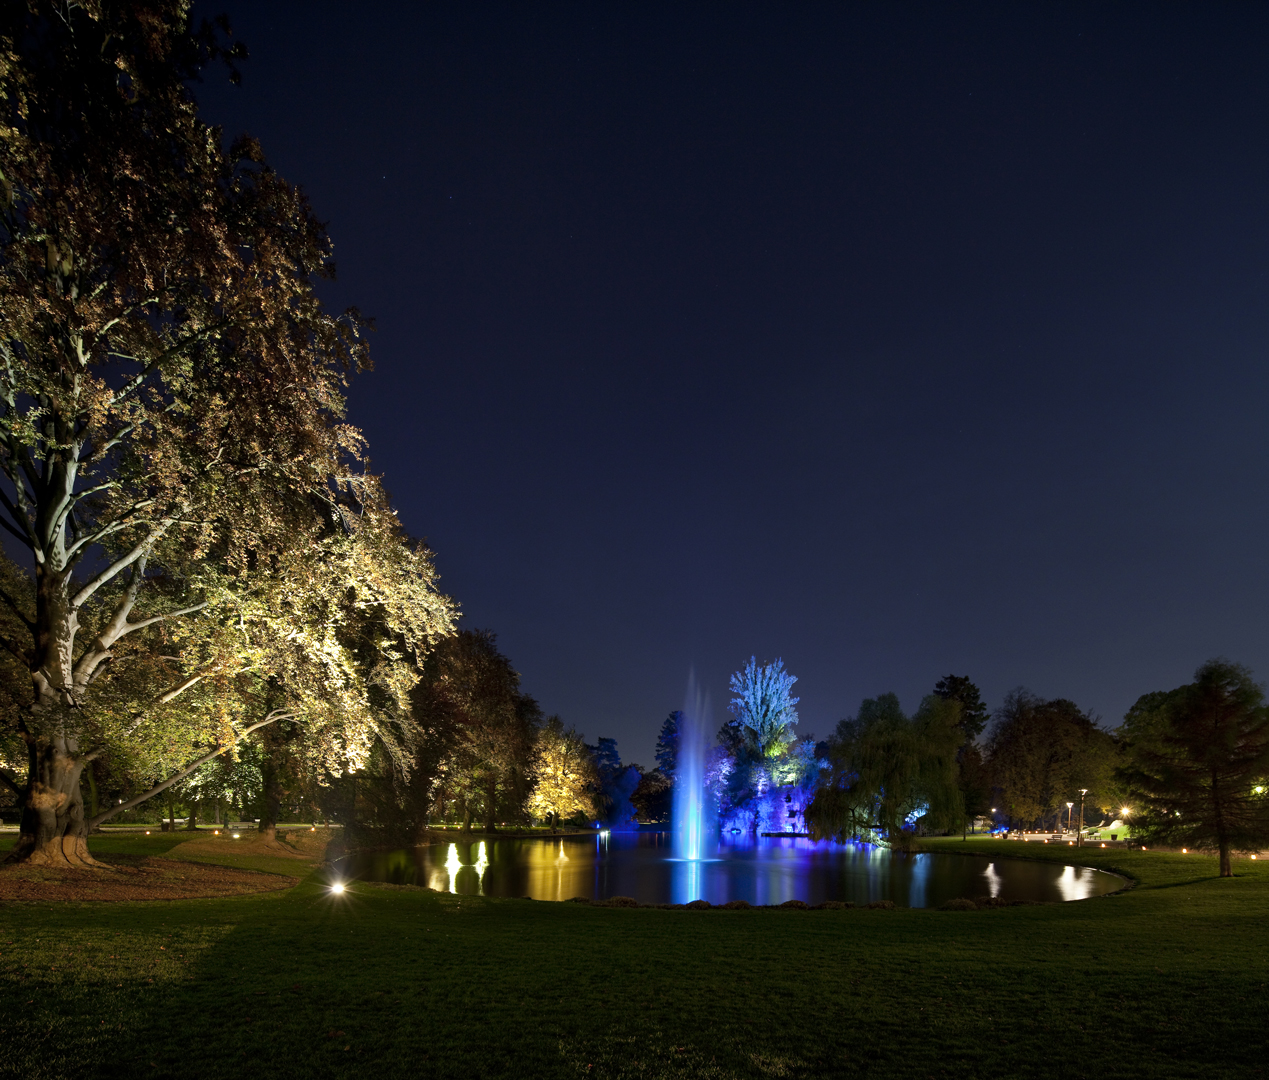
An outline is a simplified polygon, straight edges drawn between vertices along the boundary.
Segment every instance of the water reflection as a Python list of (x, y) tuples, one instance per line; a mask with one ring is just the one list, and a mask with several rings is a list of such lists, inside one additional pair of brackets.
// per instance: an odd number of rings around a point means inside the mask
[(1074, 900), (1115, 890), (1123, 883), (1118, 878), (1091, 869), (1017, 860), (943, 854), (906, 855), (870, 845), (818, 843), (799, 838), (761, 838), (740, 834), (713, 840), (700, 860), (677, 859), (673, 837), (662, 832), (600, 834), (543, 839), (490, 839), (360, 855), (344, 861), (344, 872), (352, 877), (421, 885), (458, 894), (565, 900), (574, 897), (631, 896), (643, 903), (685, 903), (701, 898), (716, 904), (739, 898), (760, 906), (797, 898), (813, 904), (832, 899), (862, 904), (887, 898), (902, 906), (932, 907), (956, 896), (1045, 901)]

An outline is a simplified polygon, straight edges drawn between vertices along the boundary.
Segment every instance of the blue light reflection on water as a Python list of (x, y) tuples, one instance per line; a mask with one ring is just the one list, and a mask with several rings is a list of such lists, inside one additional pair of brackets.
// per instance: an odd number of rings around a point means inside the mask
[(1122, 880), (1090, 869), (1019, 860), (943, 854), (906, 855), (870, 845), (819, 843), (800, 838), (727, 835), (707, 841), (700, 860), (679, 859), (675, 835), (655, 832), (617, 833), (533, 839), (492, 838), (356, 856), (342, 864), (348, 876), (426, 886), (460, 894), (563, 900), (578, 896), (600, 899), (615, 895), (630, 896), (643, 903), (686, 903), (699, 898), (718, 904), (738, 898), (760, 906), (798, 899), (812, 904), (835, 899), (861, 904), (888, 899), (900, 906), (933, 907), (953, 897), (997, 896), (1005, 900), (1063, 901), (1101, 894), (1122, 886)]

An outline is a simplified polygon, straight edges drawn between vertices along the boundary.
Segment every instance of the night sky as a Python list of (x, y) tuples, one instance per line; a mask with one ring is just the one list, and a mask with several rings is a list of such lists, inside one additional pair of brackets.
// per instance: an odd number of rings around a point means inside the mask
[(197, 9), (226, 12), (252, 53), (239, 89), (214, 75), (197, 91), (207, 119), (258, 137), (281, 174), (303, 185), (335, 240), (340, 277), (325, 297), (375, 316), (374, 372), (354, 381), (349, 404), (408, 529), (434, 546), (444, 588), (462, 604), (465, 626), (492, 629), (542, 707), (650, 768), (656, 731), (695, 669), (723, 719), (728, 675), (749, 657), (782, 658), (799, 680), (801, 733), (824, 736), (864, 698), (894, 689), (909, 709), (947, 672), (972, 676), (993, 708), (1015, 686), (1072, 699), (1113, 727), (1140, 693), (1184, 683), (1203, 660), (1223, 654), (1269, 678), (1266, 415), (1269, 273), (1269, 5), (644, 4), (360, 4), (231, 0)]

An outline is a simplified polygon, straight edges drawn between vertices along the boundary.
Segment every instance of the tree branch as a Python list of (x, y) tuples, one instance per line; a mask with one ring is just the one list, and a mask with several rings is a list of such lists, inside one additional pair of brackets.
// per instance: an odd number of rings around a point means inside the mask
[(25, 789), (19, 786), (2, 770), (0, 770), (0, 782), (10, 789), (20, 800), (25, 795)]
[(78, 558), (85, 549), (126, 528), (132, 527), (143, 523), (145, 519), (129, 519), (129, 515), (153, 505), (154, 500), (144, 500), (129, 507), (115, 520), (91, 533), (77, 537), (73, 543), (66, 548), (66, 555), (68, 563)]
[(0, 600), (2, 600), (10, 607), (20, 620), (33, 634), (37, 625), (22, 610), (15, 599), (2, 587), (0, 587)]
[(0, 517), (0, 527), (4, 528), (26, 546), (33, 550), (35, 546), (29, 536), (20, 531), (15, 527), (4, 517)]
[(158, 524), (152, 532), (127, 553), (108, 566), (92, 579), (71, 598), (72, 607), (77, 608), (81, 606), (100, 588), (137, 560), (146, 555), (154, 543), (172, 523), (174, 519), (166, 519)]
[(161, 696), (157, 701), (161, 704), (166, 704), (170, 702), (186, 690), (192, 687), (206, 677), (206, 672), (193, 676), (167, 693)]
[(168, 619), (187, 615), (202, 610), (208, 606), (208, 602), (204, 601), (190, 607), (150, 617), (134, 623), (127, 623), (118, 635), (116, 639), (134, 631)]
[(217, 747), (197, 759), (190, 765), (141, 794), (113, 807), (109, 808), (90, 820), (89, 825), (90, 830), (116, 814), (126, 811), (155, 796), (194, 772), (203, 765), (231, 749), (235, 745), (257, 730), (283, 719), (293, 719), (295, 714), (279, 709), (270, 713), (262, 720), (236, 733), (233, 740)]

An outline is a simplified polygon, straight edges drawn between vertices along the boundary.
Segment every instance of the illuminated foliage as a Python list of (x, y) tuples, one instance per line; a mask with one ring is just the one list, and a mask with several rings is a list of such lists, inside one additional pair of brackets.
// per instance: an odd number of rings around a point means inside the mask
[(597, 814), (597, 798), (601, 789), (601, 782), (591, 754), (578, 733), (572, 728), (565, 729), (559, 717), (551, 717), (538, 733), (531, 772), (534, 786), (528, 801), (528, 810), (533, 816), (558, 821), (580, 813), (592, 820)]
[[(368, 362), (359, 314), (325, 312), (312, 286), (333, 272), (330, 243), (301, 192), (269, 169), (257, 144), (244, 138), (225, 151), (219, 132), (200, 121), (187, 85), (209, 60), (236, 57), (209, 27), (193, 32), (180, 0), (4, 6), (0, 19), (0, 466), (8, 485), (0, 494), (1, 523), (32, 555), (29, 589), (8, 588), (2, 597), (21, 630), (2, 642), (27, 670), (32, 696), (10, 723), (28, 752), (22, 832), (14, 858), (89, 863), (79, 778), (86, 763), (107, 752), (159, 772), (192, 753), (303, 708), (328, 714), (352, 698), (352, 613), (329, 629), (310, 619), (281, 633), (297, 604), (284, 583), (301, 583), (301, 603), (328, 612), (342, 565), (372, 591), (378, 574), (370, 550), (328, 551), (332, 527), (380, 501), (359, 467), (362, 436), (343, 421), (344, 374)], [(423, 616), (414, 646), (448, 629), (449, 605), (435, 602), (427, 552), (414, 553)], [(372, 733), (363, 708), (322, 742), (316, 757), (362, 754)], [(378, 691), (399, 698), (401, 669), (358, 657)], [(286, 702), (263, 713), (241, 683), (285, 682)], [(334, 677), (337, 690), (326, 707), (307, 688)], [(377, 601), (376, 613), (404, 612), (411, 600)], [(334, 574), (305, 595), (305, 574)], [(300, 566), (310, 551), (334, 564)], [(240, 614), (238, 642), (228, 612)], [(397, 626), (396, 645), (411, 647)]]
[(752, 656), (744, 669), (731, 675), (730, 688), (734, 696), (730, 704), (733, 719), (728, 724), (738, 738), (761, 758), (777, 757), (795, 741), (792, 729), (799, 721), (795, 706), (799, 699), (791, 695), (791, 687), (798, 679), (785, 671), (781, 660), (759, 666)]

